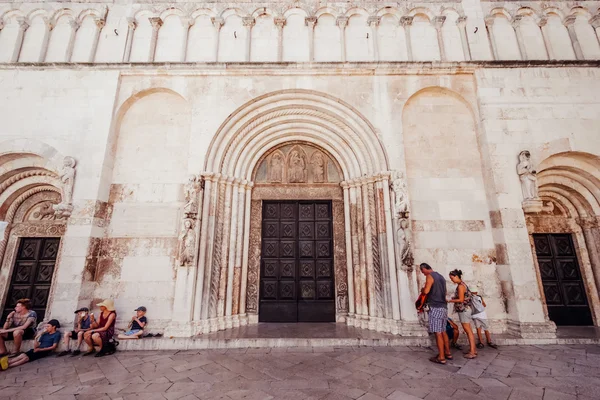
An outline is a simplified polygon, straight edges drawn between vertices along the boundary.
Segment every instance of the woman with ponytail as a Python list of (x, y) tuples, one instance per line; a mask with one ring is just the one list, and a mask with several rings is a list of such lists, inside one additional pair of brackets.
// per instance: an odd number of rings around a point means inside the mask
[(449, 302), (454, 304), (454, 311), (458, 313), (459, 319), (467, 336), (469, 343), (469, 352), (463, 357), (470, 359), (476, 358), (477, 354), (474, 335), (471, 326), (472, 320), (470, 304), (471, 300), (471, 293), (468, 288), (468, 287), (462, 280), (462, 271), (455, 269), (449, 273), (450, 280), (458, 285), (457, 286), (455, 294)]

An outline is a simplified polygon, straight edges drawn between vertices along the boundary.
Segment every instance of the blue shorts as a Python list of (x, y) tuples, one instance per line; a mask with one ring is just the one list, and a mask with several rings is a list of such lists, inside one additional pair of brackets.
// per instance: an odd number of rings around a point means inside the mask
[(143, 330), (131, 330), (124, 332), (124, 335), (128, 336), (135, 335), (135, 334), (140, 332)]

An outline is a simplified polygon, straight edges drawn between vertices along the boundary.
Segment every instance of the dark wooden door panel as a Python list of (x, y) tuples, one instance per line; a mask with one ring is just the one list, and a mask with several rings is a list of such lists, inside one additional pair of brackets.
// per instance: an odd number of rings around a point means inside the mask
[(534, 234), (533, 236), (543, 288), (550, 319), (558, 325), (592, 325), (593, 323), (585, 289), (571, 235), (567, 234)]
[(32, 309), (37, 313), (38, 321), (44, 320), (45, 315), (60, 242), (60, 238), (22, 238), (19, 246), (6, 302), (2, 317), (3, 321), (9, 313), (14, 310), (17, 300), (24, 298), (29, 298), (32, 303)]
[(264, 201), (263, 206), (263, 219), (259, 321), (264, 322), (335, 322), (332, 223), (331, 201), (292, 201), (276, 202)]

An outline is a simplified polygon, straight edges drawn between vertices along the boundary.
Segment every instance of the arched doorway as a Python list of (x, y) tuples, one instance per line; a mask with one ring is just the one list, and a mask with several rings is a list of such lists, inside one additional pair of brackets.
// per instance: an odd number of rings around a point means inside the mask
[[(391, 204), (395, 201), (390, 189), (390, 172), (385, 150), (373, 127), (359, 112), (343, 101), (325, 94), (307, 90), (294, 89), (270, 93), (250, 101), (231, 114), (218, 130), (209, 148), (204, 170), (200, 177), (202, 184), (197, 216), (187, 224), (188, 230), (193, 229), (198, 240), (194, 269), (182, 277), (181, 288), (193, 281), (193, 296), (177, 295), (175, 308), (186, 310), (181, 315), (189, 315), (190, 320), (173, 320), (173, 331), (179, 334), (190, 325), (192, 333), (210, 332), (259, 321), (261, 273), (262, 213), (266, 201), (300, 202), (306, 200), (331, 201), (334, 277), (334, 294), (335, 319), (359, 327), (395, 333), (424, 334), (413, 309), (407, 279), (399, 279), (399, 273), (407, 273), (401, 268), (397, 268), (397, 253)], [(315, 182), (315, 170), (308, 167), (316, 150), (323, 155), (328, 165), (336, 166), (326, 171), (338, 174), (329, 182)], [(277, 182), (261, 182), (261, 174), (268, 174), (268, 164), (274, 160), (287, 168), (267, 178)], [(402, 314), (399, 293), (407, 297)], [(317, 181), (326, 180), (319, 175)], [(294, 167), (304, 164), (305, 168)]]
[(527, 215), (528, 230), (531, 236), (532, 247), (538, 266), (538, 278), (550, 319), (558, 325), (598, 325), (600, 318), (599, 312), (600, 260), (600, 158), (590, 154), (578, 152), (566, 152), (550, 156), (541, 162), (538, 175), (539, 195), (543, 202), (543, 209), (541, 213)]

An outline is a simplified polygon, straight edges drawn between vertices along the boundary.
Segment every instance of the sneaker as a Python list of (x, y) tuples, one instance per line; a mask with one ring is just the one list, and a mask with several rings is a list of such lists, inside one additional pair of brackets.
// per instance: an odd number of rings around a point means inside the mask
[(57, 356), (57, 357), (61, 357), (66, 356), (66, 355), (71, 353), (71, 350), (67, 350), (60, 352)]
[(72, 357), (73, 357), (77, 356), (81, 354), (81, 351), (79, 350), (75, 350), (72, 355)]

